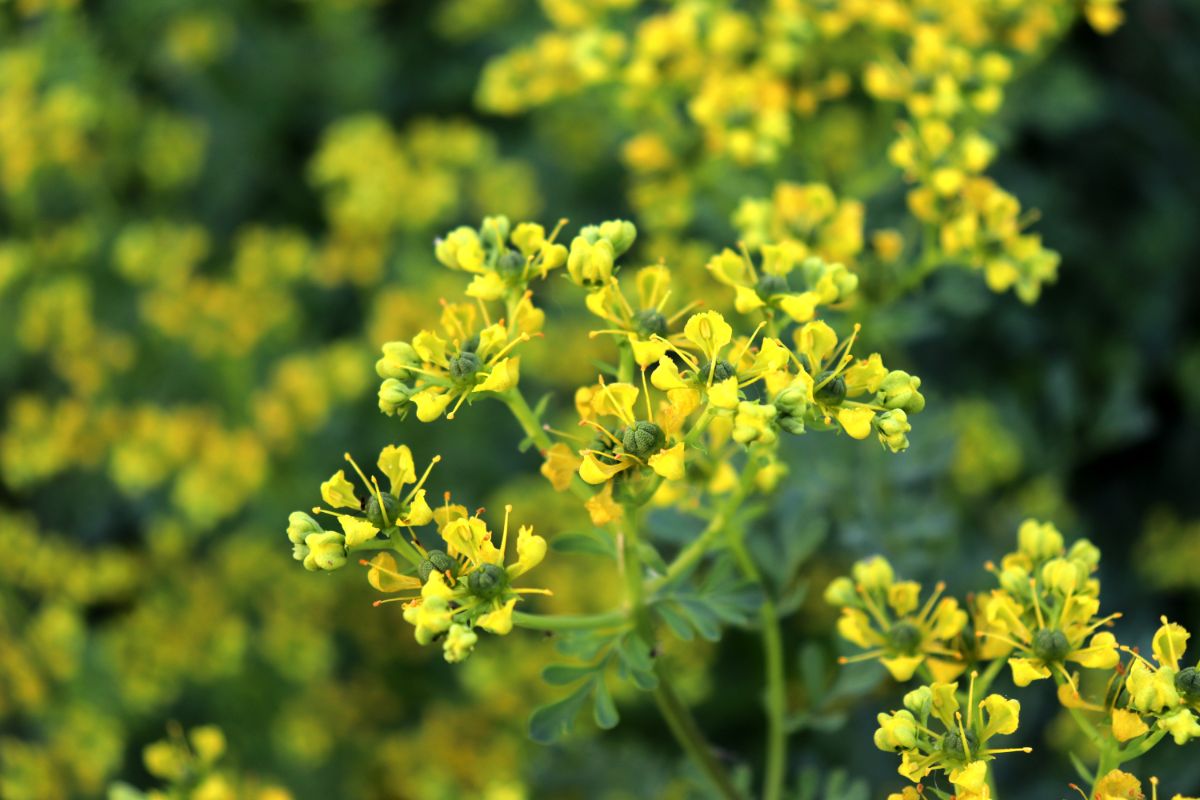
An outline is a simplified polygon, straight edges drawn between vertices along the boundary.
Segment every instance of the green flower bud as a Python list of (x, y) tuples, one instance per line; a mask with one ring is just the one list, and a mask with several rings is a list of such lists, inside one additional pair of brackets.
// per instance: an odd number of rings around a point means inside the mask
[(889, 562), (881, 556), (874, 556), (855, 563), (852, 568), (852, 576), (866, 591), (885, 590), (894, 582), (894, 572)]
[(408, 368), (420, 366), (421, 361), (415, 350), (409, 343), (401, 341), (386, 342), (382, 348), (382, 357), (378, 359), (375, 365), (376, 372), (381, 379), (396, 379), (402, 381), (409, 381), (412, 375)]
[(468, 578), (468, 588), (472, 594), (485, 600), (495, 599), (503, 593), (507, 587), (508, 581), (507, 573), (504, 568), (497, 565), (488, 563), (481, 566), (470, 574)]
[(506, 216), (498, 215), (484, 218), (480, 228), (480, 237), (487, 248), (498, 249), (504, 246), (510, 231), (510, 223)]
[(290, 514), (288, 518), (287, 536), (293, 544), (303, 544), (308, 534), (324, 532), (321, 526), (313, 517), (302, 511), (295, 511)]
[(655, 423), (647, 421), (638, 421), (626, 428), (621, 437), (623, 449), (628, 453), (641, 458), (645, 458), (661, 450), (666, 442), (666, 436), (662, 429)]
[(923, 396), (918, 390), (921, 384), (920, 379), (900, 370), (895, 370), (888, 373), (881, 383), (876, 396), (876, 402), (889, 409), (901, 409), (909, 413), (919, 413), (925, 406), (925, 400)]
[(724, 359), (718, 359), (714, 365), (711, 361), (707, 361), (702, 362), (698, 370), (698, 376), (701, 381), (707, 382), (711, 369), (714, 383), (718, 383), (736, 376), (736, 370), (730, 362)]
[(309, 551), (304, 560), (304, 567), (311, 571), (323, 570), (330, 571), (341, 568), (346, 564), (347, 558), (344, 535), (336, 532), (313, 533), (306, 536), (305, 543)]
[(611, 242), (615, 255), (618, 256), (628, 251), (635, 241), (637, 233), (636, 228), (632, 223), (624, 220), (612, 220), (599, 225), (599, 236)]
[(838, 607), (854, 606), (858, 605), (858, 596), (853, 583), (848, 577), (843, 576), (835, 579), (828, 585), (823, 596), (825, 601), (831, 605)]
[(923, 722), (927, 719), (932, 707), (932, 690), (927, 686), (922, 686), (905, 694), (903, 700), (903, 706)]
[(475, 352), (469, 350), (461, 352), (449, 360), (449, 371), (451, 378), (460, 383), (466, 383), (473, 382), (481, 367), (481, 360)]
[(790, 288), (786, 276), (767, 273), (763, 273), (758, 279), (755, 285), (755, 292), (761, 298), (769, 298), (778, 295), (786, 294), (790, 292)]
[(374, 493), (369, 497), (366, 506), (365, 516), (373, 526), (381, 531), (393, 526), (402, 514), (401, 502), (388, 492), (381, 492), (382, 502), (382, 507), (378, 496)]
[(911, 430), (911, 426), (908, 422), (906, 412), (900, 409), (896, 409), (877, 414), (874, 419), (873, 424), (881, 442), (893, 453), (901, 452), (907, 449), (909, 445), (907, 434)]
[(422, 584), (426, 583), (432, 572), (445, 573), (449, 572), (451, 576), (456, 578), (458, 573), (458, 562), (442, 550), (430, 550), (418, 566), (418, 575)]
[[(846, 398), (847, 390), (844, 378), (840, 375), (826, 382), (817, 389), (814, 394), (815, 398), (820, 402), (827, 405), (838, 405)], [(827, 373), (818, 380), (818, 384), (822, 381), (826, 380)]]
[(803, 418), (799, 416), (792, 416), (781, 416), (778, 420), (779, 427), (784, 431), (790, 434), (799, 435), (805, 433), (805, 426)]
[(1101, 557), (1100, 551), (1093, 543), (1086, 539), (1079, 539), (1074, 542), (1068, 551), (1067, 557), (1071, 560), (1082, 564), (1088, 575), (1097, 568)]
[(780, 390), (774, 400), (774, 404), (779, 410), (783, 416), (800, 416), (807, 410), (809, 403), (806, 388), (802, 385), (794, 383)]
[(1040, 629), (1033, 635), (1032, 647), (1034, 654), (1045, 663), (1062, 662), (1071, 651), (1071, 646), (1069, 640), (1061, 630), (1055, 629)]
[(656, 309), (650, 308), (639, 311), (635, 317), (635, 322), (638, 333), (643, 337), (658, 336), (666, 337), (668, 329), (666, 317)]
[(389, 378), (382, 383), (378, 392), (379, 406), (380, 411), (391, 417), (399, 411), (403, 413), (410, 402), (411, 389), (397, 379)]
[(567, 261), (568, 274), (573, 282), (581, 286), (599, 286), (607, 283), (613, 275), (615, 254), (613, 245), (606, 239), (600, 239), (593, 244), (589, 242), (581, 234), (572, 241)]

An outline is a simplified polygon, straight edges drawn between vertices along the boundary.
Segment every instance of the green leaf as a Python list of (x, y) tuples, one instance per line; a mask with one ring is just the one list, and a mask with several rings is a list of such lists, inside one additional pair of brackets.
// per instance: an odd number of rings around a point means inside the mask
[(621, 677), (630, 679), (640, 690), (647, 691), (656, 687), (658, 680), (654, 670), (654, 665), (649, 645), (635, 634), (629, 633), (624, 636), (616, 646), (616, 650), (618, 658), (618, 673)]
[(603, 658), (599, 664), (570, 665), (564, 664), (550, 664), (542, 670), (542, 677), (544, 681), (552, 685), (568, 685), (593, 675), (604, 667), (608, 660)]
[(619, 715), (610, 692), (602, 675), (598, 674), (593, 682), (593, 710), (594, 720), (597, 726), (604, 730), (615, 728), (619, 721)]
[(659, 617), (675, 636), (684, 641), (691, 641), (694, 637), (693, 630), (686, 617), (673, 607), (673, 603), (669, 601), (661, 601), (651, 605), (651, 611)]
[(563, 698), (535, 709), (529, 719), (529, 734), (534, 741), (543, 744), (549, 744), (559, 740), (573, 729), (576, 717), (592, 689), (592, 682), (585, 682), (578, 688)]
[(594, 530), (570, 531), (558, 534), (550, 540), (550, 547), (556, 552), (604, 556), (612, 559), (616, 559), (616, 549), (612, 537), (602, 530)]

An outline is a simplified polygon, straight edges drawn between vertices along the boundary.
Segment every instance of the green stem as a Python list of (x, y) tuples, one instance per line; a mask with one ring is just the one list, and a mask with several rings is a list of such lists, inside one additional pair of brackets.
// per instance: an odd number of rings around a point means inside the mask
[(694, 718), (675, 692), (660, 662), (655, 667), (658, 680), (654, 695), (660, 711), (672, 733), (686, 753), (710, 780), (717, 791), (725, 800), (743, 800), (741, 795), (712, 751)]
[[(1080, 709), (1068, 706), (1068, 711), (1078, 726), (1095, 746), (1101, 750), (1102, 756), (1107, 752), (1107, 737), (1100, 733), (1092, 722), (1084, 715)], [(1066, 680), (1056, 673), (1054, 678), (1057, 685), (1061, 687)]]
[(557, 632), (558, 631), (571, 631), (621, 627), (629, 623), (630, 615), (626, 610), (614, 610), (609, 612), (586, 615), (542, 615), (516, 611), (513, 612), (513, 623), (518, 626), (533, 630)]
[(774, 602), (766, 593), (767, 589), (760, 573), (744, 543), (742, 530), (730, 530), (729, 546), (747, 578), (753, 581), (763, 588), (764, 598), (759, 611), (764, 661), (766, 686), (764, 702), (767, 721), (767, 747), (763, 794), (764, 800), (779, 800), (782, 794), (786, 768), (787, 734), (786, 718), (787, 704), (782, 636), (779, 618)]
[[(515, 386), (503, 396), (504, 402), (528, 438), (542, 451), (549, 450), (553, 443), (547, 433), (542, 427), (540, 420), (529, 405), (519, 387)], [(592, 498), (592, 492), (583, 480), (576, 474), (572, 479), (570, 490), (576, 497), (585, 502)]]

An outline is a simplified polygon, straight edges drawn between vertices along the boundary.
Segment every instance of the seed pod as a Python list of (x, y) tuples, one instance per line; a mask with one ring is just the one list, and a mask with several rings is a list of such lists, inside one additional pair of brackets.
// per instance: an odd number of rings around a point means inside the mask
[(502, 594), (507, 585), (508, 579), (507, 572), (500, 566), (493, 564), (484, 564), (468, 575), (468, 589), (476, 596), (486, 600), (492, 600)]
[(666, 440), (665, 434), (657, 424), (647, 421), (638, 421), (625, 430), (622, 436), (622, 446), (626, 452), (638, 457), (643, 458), (661, 450)]

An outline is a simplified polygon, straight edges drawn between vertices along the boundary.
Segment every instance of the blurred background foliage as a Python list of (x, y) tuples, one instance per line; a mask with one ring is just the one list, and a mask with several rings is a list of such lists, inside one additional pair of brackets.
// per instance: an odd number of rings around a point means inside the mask
[[(380, 345), (430, 324), (458, 282), (433, 267), (432, 237), (488, 213), (576, 224), (633, 213), (651, 232), (639, 257), (695, 270), (715, 244), (733, 241), (726, 200), (770, 186), (744, 174), (708, 176), (725, 190), (675, 235), (667, 198), (630, 192), (618, 122), (601, 103), (577, 99), (530, 114), (491, 116), (475, 102), (486, 62), (545, 26), (536, 3), (194, 0), (9, 0), (0, 6), (0, 797), (16, 800), (101, 796), (113, 779), (146, 788), (174, 768), (170, 747), (143, 759), (143, 747), (190, 729), (196, 757), (226, 749), (219, 780), (235, 796), (270, 798), (689, 797), (697, 790), (652, 708), (624, 707), (620, 728), (545, 748), (525, 736), (527, 711), (548, 695), (538, 676), (551, 645), (521, 633), (453, 668), (418, 651), (394, 609), (370, 609), (370, 590), (354, 571), (312, 576), (294, 565), (282, 533), (287, 513), (350, 452), (371, 454), (392, 440), (447, 458), (446, 487), (487, 504), (510, 497), (544, 533), (561, 529), (560, 502), (536, 472), (536, 455), (518, 453), (516, 425), (486, 406), (451, 423), (402, 427), (375, 411), (373, 361)], [(1042, 214), (1039, 232), (1064, 257), (1059, 279), (1033, 307), (989, 292), (974, 275), (942, 271), (898, 304), (874, 311), (864, 330), (925, 381), (930, 406), (903, 457), (826, 438), (795, 443), (794, 468), (757, 546), (807, 565), (788, 640), (806, 642), (791, 663), (798, 797), (878, 796), (897, 785), (893, 761), (870, 745), (874, 708), (896, 702), (870, 666), (835, 677), (832, 617), (819, 592), (854, 557), (881, 551), (908, 575), (966, 592), (983, 585), (982, 562), (1006, 550), (1020, 518), (1037, 515), (1102, 546), (1106, 607), (1125, 610), (1123, 640), (1146, 644), (1161, 612), (1191, 627), (1200, 622), (1200, 503), (1194, 484), (1200, 441), (1200, 226), (1200, 2), (1139, 0), (1110, 39), (1080, 27), (1011, 87), (999, 124), (998, 181)], [(750, 639), (717, 657), (711, 645), (676, 643), (688, 694), (712, 739), (736, 761), (758, 751), (758, 650)], [(1022, 731), (1049, 731), (1030, 756), (1007, 760), (999, 788), (1039, 797), (1065, 796), (1069, 773), (1056, 703), (1025, 702)], [(599, 610), (611, 603), (611, 579), (580, 554), (547, 559), (552, 609)], [(1143, 773), (1170, 775), (1173, 792), (1200, 787), (1200, 765), (1161, 747)], [(812, 137), (835, 157), (847, 135), (884, 136), (891, 131), (847, 128), (837, 109), (813, 115)], [(548, 389), (584, 381), (545, 347), (531, 349), (526, 373)], [(867, 216), (894, 214), (903, 202), (898, 184)], [(550, 303), (566, 330), (587, 328)]]

